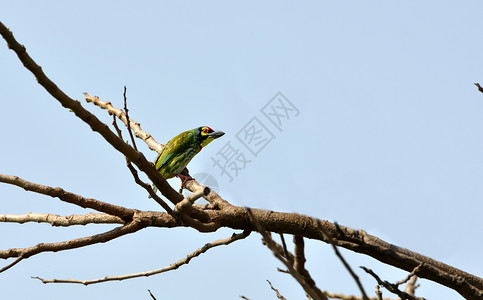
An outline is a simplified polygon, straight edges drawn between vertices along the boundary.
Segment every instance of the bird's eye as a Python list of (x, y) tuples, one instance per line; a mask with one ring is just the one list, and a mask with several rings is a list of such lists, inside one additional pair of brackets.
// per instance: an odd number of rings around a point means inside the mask
[(202, 130), (203, 133), (207, 134), (211, 132), (213, 132), (213, 130), (212, 129), (208, 127), (204, 127)]

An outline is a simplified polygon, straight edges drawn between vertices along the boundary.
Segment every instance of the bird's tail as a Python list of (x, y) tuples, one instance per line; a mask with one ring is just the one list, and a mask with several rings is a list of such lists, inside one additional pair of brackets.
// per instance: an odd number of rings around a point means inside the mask
[[(155, 194), (157, 193), (157, 187), (153, 184), (152, 183), (152, 187)], [(152, 198), (151, 195), (148, 195), (148, 198), (151, 199)]]

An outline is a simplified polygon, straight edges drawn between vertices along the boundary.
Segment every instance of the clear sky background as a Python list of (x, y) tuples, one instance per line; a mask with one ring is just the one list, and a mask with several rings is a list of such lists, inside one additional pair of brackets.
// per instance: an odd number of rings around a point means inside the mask
[[(98, 108), (84, 102), (83, 91), (121, 107), (123, 86), (127, 85), (130, 116), (161, 143), (186, 130), (206, 124), (227, 134), (204, 149), (189, 165), (192, 175), (206, 173), (216, 178), (220, 195), (233, 204), (280, 211), (302, 213), (364, 230), (387, 241), (444, 262), (481, 277), (483, 273), (483, 183), (483, 96), (472, 83), (483, 81), (482, 1), (199, 1), (3, 1), (0, 18), (58, 86), (109, 124), (112, 118)], [(190, 229), (160, 229), (152, 228), (103, 244), (69, 251), (36, 255), (0, 275), (0, 290), (3, 299), (149, 299), (147, 288), (159, 299), (237, 299), (241, 294), (252, 299), (276, 299), (266, 280), (270, 280), (287, 299), (304, 299), (303, 291), (290, 276), (275, 271), (281, 266), (255, 234), (228, 247), (217, 247), (176, 271), (147, 278), (85, 286), (58, 284), (44, 285), (31, 277), (88, 279), (150, 270), (172, 264), (209, 241), (230, 236), (234, 230), (223, 229), (211, 234), (200, 234)], [(133, 181), (122, 156), (45, 92), (3, 42), (0, 48), (0, 76), (2, 132), (0, 172), (127, 207), (148, 210), (161, 210)], [(114, 226), (100, 225), (59, 228), (44, 224), (0, 224), (0, 249), (31, 246), (41, 242), (56, 242), (103, 232)], [(307, 241), (308, 268), (321, 289), (358, 295), (356, 285), (327, 244)], [(1, 183), (0, 214), (49, 213), (66, 215), (88, 213), (84, 209)], [(341, 250), (362, 280), (367, 291), (373, 295), (375, 280), (356, 267), (364, 265), (393, 283), (407, 274), (363, 255)], [(254, 157), (236, 135), (255, 117), (275, 137)], [(227, 142), (251, 161), (232, 180), (212, 163)], [(280, 131), (260, 111), (280, 91), (300, 113), (284, 120)], [(416, 295), (432, 299), (460, 299), (460, 295), (441, 285), (422, 280)], [(137, 146), (152, 160), (157, 155), (139, 141)], [(178, 188), (178, 179), (169, 180)]]

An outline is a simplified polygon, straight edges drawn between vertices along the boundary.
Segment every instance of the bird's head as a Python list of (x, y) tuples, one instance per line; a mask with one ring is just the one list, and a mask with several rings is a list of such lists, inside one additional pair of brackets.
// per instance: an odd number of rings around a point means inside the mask
[(224, 135), (224, 132), (220, 131), (215, 131), (211, 128), (207, 126), (203, 126), (196, 129), (195, 130), (195, 134), (199, 141), (201, 147), (205, 147), (206, 146), (215, 139), (216, 139)]

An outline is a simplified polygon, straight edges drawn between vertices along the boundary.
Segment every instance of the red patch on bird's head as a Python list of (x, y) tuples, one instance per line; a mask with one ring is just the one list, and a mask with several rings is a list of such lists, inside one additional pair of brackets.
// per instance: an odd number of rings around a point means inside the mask
[(204, 128), (203, 126), (201, 130), (202, 134), (208, 134), (213, 132), (215, 131), (211, 128), (206, 126)]

